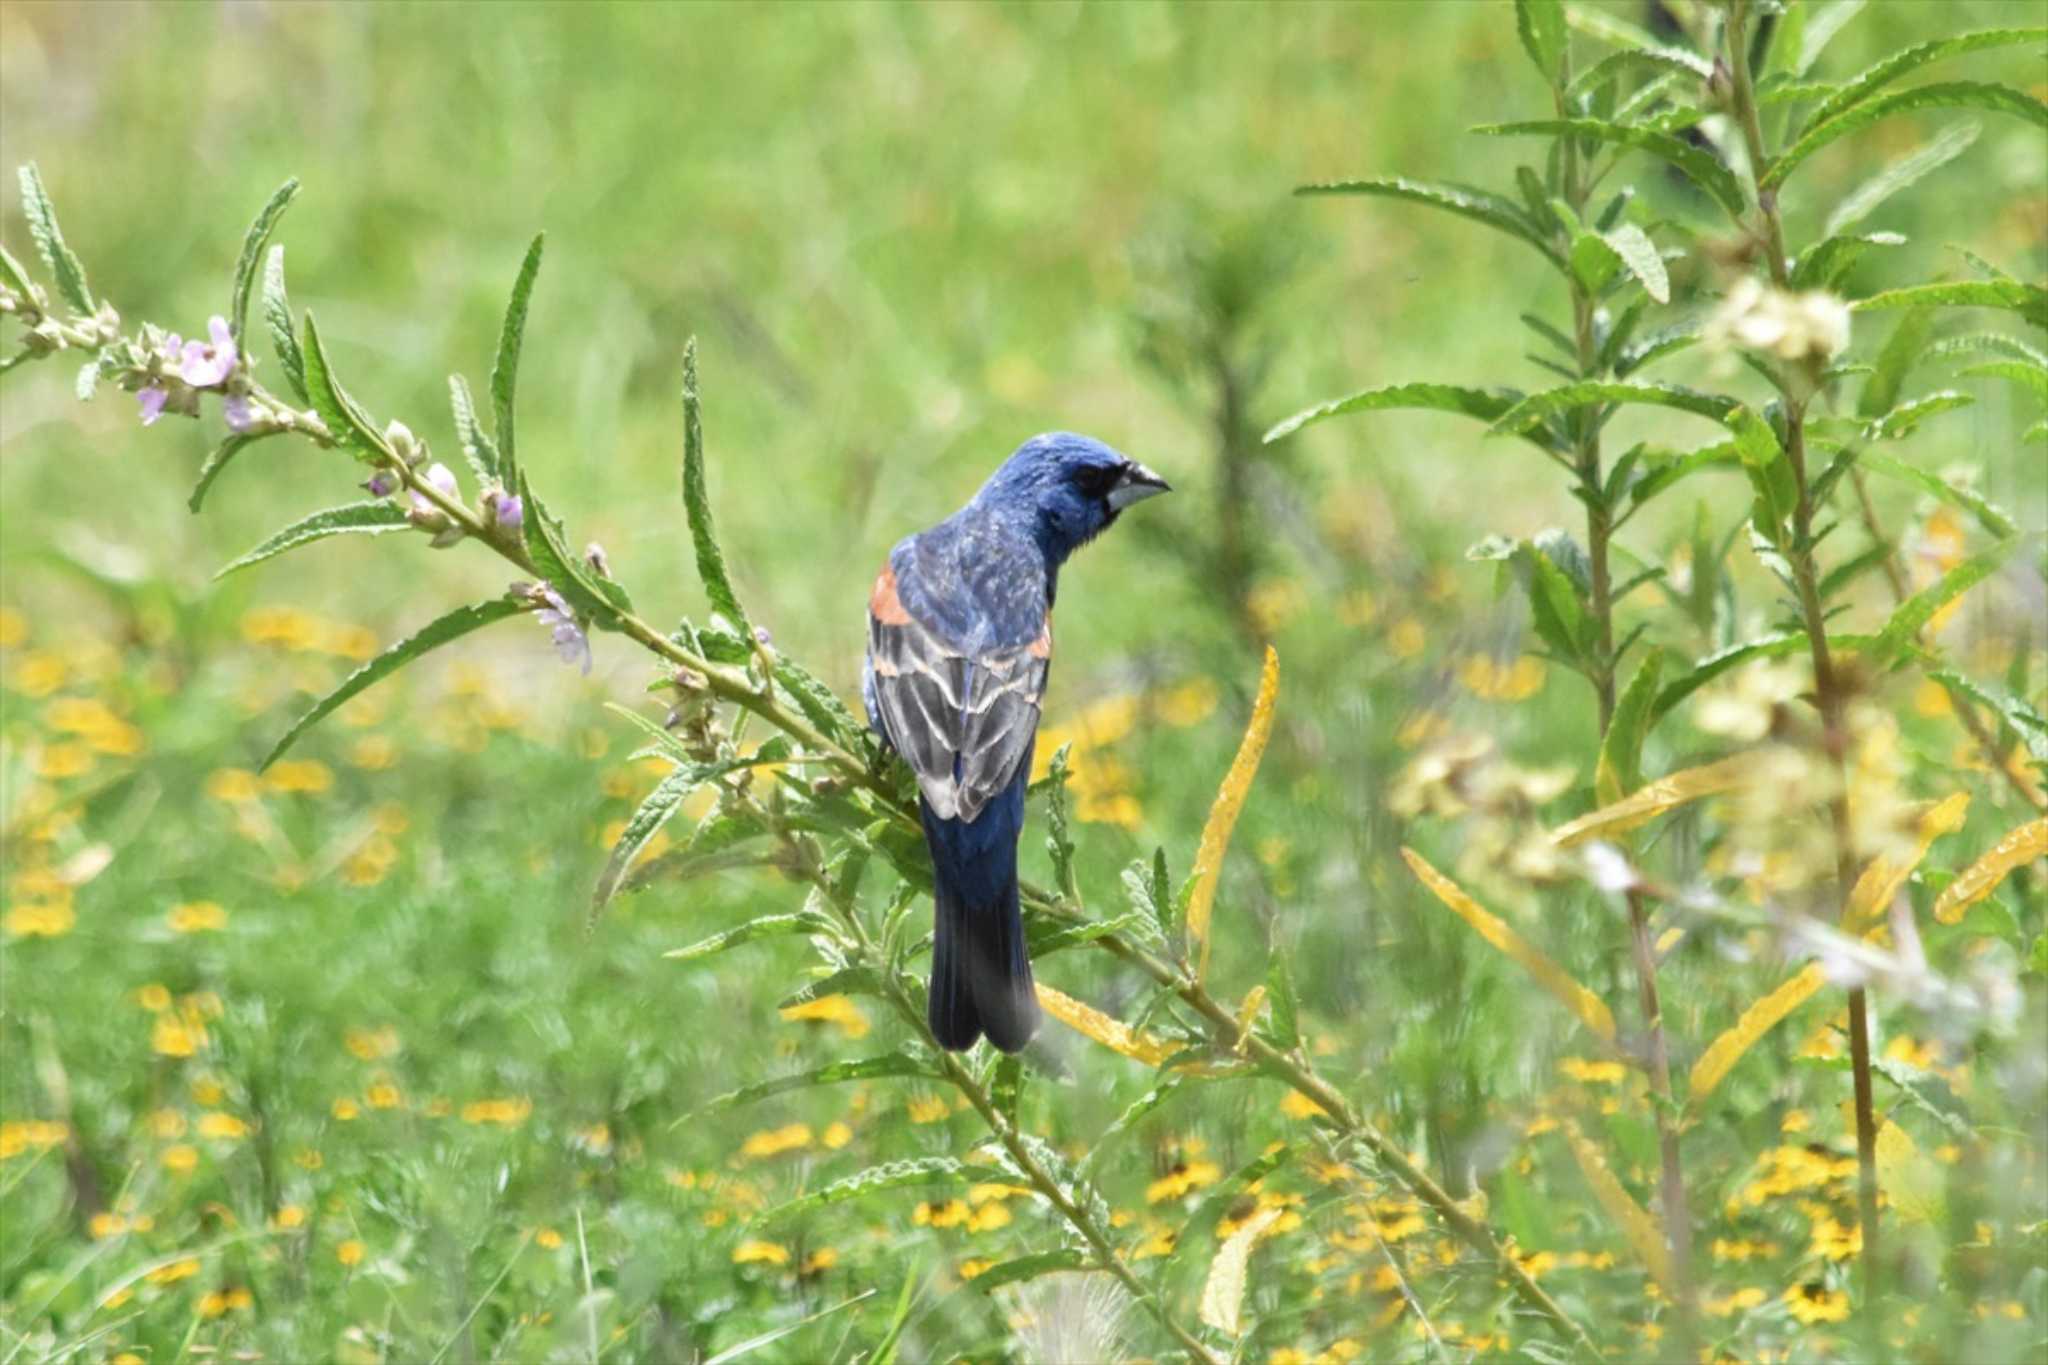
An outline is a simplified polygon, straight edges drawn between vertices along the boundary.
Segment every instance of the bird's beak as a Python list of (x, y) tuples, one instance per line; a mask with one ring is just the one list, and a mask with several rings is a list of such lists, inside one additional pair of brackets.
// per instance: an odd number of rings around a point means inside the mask
[(1118, 479), (1107, 495), (1108, 504), (1113, 511), (1120, 511), (1135, 503), (1171, 490), (1169, 484), (1155, 472), (1133, 460), (1124, 466)]

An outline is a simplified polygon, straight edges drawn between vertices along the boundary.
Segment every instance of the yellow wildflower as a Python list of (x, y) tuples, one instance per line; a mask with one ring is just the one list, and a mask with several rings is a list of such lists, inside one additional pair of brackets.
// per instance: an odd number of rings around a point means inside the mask
[(83, 775), (91, 771), (95, 762), (93, 754), (83, 745), (70, 742), (59, 742), (44, 747), (37, 757), (34, 767), (37, 776), (54, 781)]
[(733, 1250), (731, 1259), (734, 1264), (764, 1264), (780, 1266), (788, 1264), (790, 1257), (788, 1249), (776, 1243), (758, 1240), (746, 1240)]
[(953, 1199), (942, 1203), (926, 1201), (918, 1203), (913, 1213), (913, 1225), (918, 1226), (928, 1226), (941, 1229), (965, 1224), (972, 1215), (967, 1203), (959, 1199)]
[(869, 1020), (859, 1005), (846, 995), (834, 994), (780, 1009), (780, 1016), (785, 1020), (836, 1024), (845, 1038), (858, 1039), (866, 1036), (870, 1028)]
[(279, 1208), (273, 1219), (274, 1225), (281, 1230), (291, 1230), (299, 1228), (305, 1224), (307, 1216), (306, 1210), (301, 1206), (294, 1204), (286, 1204)]
[(228, 767), (214, 770), (205, 781), (204, 792), (211, 798), (231, 804), (243, 803), (255, 800), (262, 792), (261, 781), (254, 773), (245, 769)]
[(328, 791), (333, 785), (332, 771), (324, 764), (316, 760), (288, 760), (276, 763), (267, 772), (266, 781), (270, 790), (281, 793), (316, 795)]
[(152, 1031), (152, 1050), (159, 1055), (183, 1058), (192, 1056), (207, 1042), (207, 1033), (203, 1023), (191, 1011), (164, 1012), (156, 1018)]
[(1584, 1084), (1618, 1084), (1625, 1078), (1626, 1072), (1622, 1063), (1610, 1060), (1590, 1061), (1575, 1057), (1565, 1057), (1558, 1062), (1558, 1070), (1568, 1077)]
[(0, 607), (0, 648), (16, 648), (26, 641), (29, 631), (29, 620), (22, 612), (10, 607)]
[(552, 1250), (560, 1248), (563, 1244), (564, 1240), (561, 1234), (552, 1227), (543, 1227), (536, 1232), (534, 1240), (537, 1245), (544, 1249)]
[(44, 903), (28, 903), (11, 907), (0, 922), (8, 934), (17, 938), (54, 938), (66, 935), (76, 926), (76, 914), (67, 900)]
[(1846, 1293), (1827, 1289), (1824, 1285), (1810, 1282), (1787, 1289), (1783, 1296), (1792, 1316), (1802, 1324), (1810, 1326), (1817, 1323), (1845, 1321), (1849, 1315), (1849, 1301)]
[(196, 1258), (187, 1257), (160, 1266), (148, 1272), (145, 1278), (149, 1283), (160, 1285), (173, 1283), (194, 1276), (201, 1271), (201, 1262)]
[(843, 1122), (835, 1121), (821, 1133), (819, 1140), (824, 1147), (836, 1150), (844, 1147), (851, 1141), (852, 1132), (849, 1126)]
[(1215, 1183), (1222, 1175), (1221, 1168), (1215, 1163), (1204, 1159), (1191, 1162), (1179, 1162), (1164, 1176), (1151, 1182), (1147, 1187), (1146, 1198), (1148, 1205), (1183, 1197), (1192, 1191)]
[(197, 1127), (198, 1133), (202, 1137), (214, 1140), (234, 1140), (247, 1136), (249, 1132), (248, 1123), (236, 1115), (215, 1111), (201, 1115)]
[(531, 1101), (523, 1097), (473, 1101), (463, 1106), (460, 1116), (464, 1122), (478, 1125), (490, 1123), (511, 1127), (521, 1124), (530, 1116), (532, 1108)]
[(397, 1086), (387, 1078), (375, 1081), (365, 1091), (364, 1100), (371, 1109), (391, 1109), (401, 1107), (403, 1103), (403, 1095)]
[(761, 1160), (806, 1147), (812, 1142), (812, 1132), (807, 1124), (793, 1123), (779, 1128), (762, 1130), (752, 1134), (741, 1143), (740, 1156), (750, 1160)]
[(337, 1244), (334, 1255), (338, 1263), (345, 1267), (353, 1267), (361, 1263), (366, 1253), (366, 1246), (361, 1240), (349, 1239)]
[(360, 1107), (353, 1098), (344, 1096), (335, 1098), (330, 1105), (330, 1113), (335, 1120), (342, 1122), (351, 1122), (360, 1117)]
[(227, 914), (221, 906), (210, 900), (176, 904), (167, 912), (166, 919), (169, 927), (174, 933), (185, 934), (223, 930), (227, 924)]
[(912, 1096), (905, 1104), (912, 1124), (924, 1125), (943, 1120), (951, 1110), (944, 1096), (934, 1095)]
[(1386, 640), (1389, 651), (1398, 659), (1405, 660), (1410, 659), (1421, 653), (1426, 643), (1426, 631), (1421, 622), (1413, 616), (1404, 616), (1395, 622), (1387, 632)]
[(399, 1036), (394, 1027), (385, 1026), (375, 1029), (353, 1028), (346, 1031), (343, 1037), (344, 1046), (351, 1055), (362, 1061), (374, 1061), (393, 1056), (399, 1049)]
[(1220, 689), (1213, 679), (1197, 677), (1158, 694), (1156, 702), (1159, 717), (1166, 724), (1179, 728), (1191, 727), (1204, 721), (1215, 711), (1220, 699)]
[(162, 1153), (161, 1162), (166, 1169), (176, 1174), (186, 1174), (196, 1169), (199, 1161), (199, 1155), (196, 1148), (185, 1144), (177, 1144), (168, 1148)]
[(962, 1280), (971, 1280), (986, 1272), (995, 1264), (993, 1259), (977, 1257), (968, 1259), (958, 1264), (957, 1273)]

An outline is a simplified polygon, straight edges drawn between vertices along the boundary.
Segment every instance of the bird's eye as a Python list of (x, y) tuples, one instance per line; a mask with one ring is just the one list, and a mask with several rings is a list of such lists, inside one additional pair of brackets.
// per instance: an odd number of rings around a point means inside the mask
[(1084, 494), (1091, 497), (1105, 497), (1115, 483), (1120, 471), (1114, 466), (1085, 465), (1078, 469), (1074, 476), (1075, 483)]

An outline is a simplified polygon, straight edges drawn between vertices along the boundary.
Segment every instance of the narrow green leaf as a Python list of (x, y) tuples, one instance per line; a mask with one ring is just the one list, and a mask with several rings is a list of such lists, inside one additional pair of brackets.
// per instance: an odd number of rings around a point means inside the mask
[(64, 240), (53, 205), (42, 183), (37, 165), (31, 162), (20, 167), (18, 176), (23, 199), (23, 212), (28, 221), (31, 235), (63, 298), (77, 313), (89, 315), (95, 311), (83, 266)]
[(0, 245), (0, 281), (22, 298), (36, 303), (39, 308), (46, 300), (42, 292), (31, 280), (24, 266), (4, 245)]
[(752, 632), (749, 622), (729, 579), (723, 555), (717, 541), (707, 485), (696, 358), (696, 337), (686, 340), (683, 362), (684, 368), (682, 398), (684, 422), (684, 457), (682, 475), (682, 492), (694, 546), (699, 576), (713, 609), (723, 616), (744, 635)]
[(1597, 297), (1606, 284), (1624, 264), (1619, 252), (1600, 235), (1578, 229), (1573, 237), (1570, 261), (1572, 272), (1588, 293)]
[(367, 414), (339, 382), (320, 337), (314, 316), (309, 310), (304, 317), (305, 344), (304, 353), (305, 371), (310, 400), (331, 434), (346, 448), (353, 449), (358, 459), (393, 458), (381, 433)]
[(1628, 494), (1632, 504), (1641, 505), (1681, 480), (1704, 469), (1741, 467), (1742, 463), (1732, 442), (1725, 441), (1683, 453), (1660, 451), (1646, 452), (1646, 463), (1654, 462), (1630, 488)]
[(976, 1274), (970, 1282), (975, 1289), (987, 1293), (999, 1288), (1056, 1273), (1091, 1270), (1095, 1264), (1086, 1253), (1076, 1248), (1063, 1248), (1057, 1250), (1027, 1255), (996, 1264)]
[(1413, 383), (1358, 392), (1296, 413), (1268, 430), (1263, 438), (1266, 443), (1277, 441), (1308, 425), (1355, 412), (1400, 409), (1425, 409), (1456, 413), (1494, 423), (1523, 397), (1513, 389), (1482, 390), (1441, 384)]
[(1979, 332), (1946, 338), (1930, 347), (1928, 354), (1935, 358), (1950, 358), (1963, 355), (1986, 354), (2002, 356), (2026, 362), (2037, 367), (2048, 368), (2048, 354), (2020, 339), (2003, 333)]
[(1560, 84), (1569, 38), (1561, 0), (1515, 0), (1517, 30), (1525, 50), (1547, 84), (1554, 86)]
[(259, 765), (259, 770), (268, 768), (309, 728), (354, 697), (428, 651), (525, 610), (525, 603), (506, 597), (455, 609), (364, 664), (293, 724)]
[(1880, 542), (1837, 564), (1822, 577), (1817, 587), (1818, 595), (1823, 604), (1832, 601), (1836, 595), (1867, 572), (1882, 565), (1893, 553), (1890, 545)]
[(312, 541), (343, 534), (381, 534), (408, 528), (406, 513), (398, 504), (383, 500), (370, 500), (316, 512), (285, 528), (217, 571), (218, 579)]
[(1663, 45), (1651, 45), (1642, 47), (1627, 47), (1606, 55), (1575, 77), (1568, 88), (1568, 94), (1575, 98), (1583, 96), (1630, 66), (1647, 65), (1674, 75), (1705, 80), (1712, 75), (1712, 63), (1704, 57), (1687, 50)]
[(294, 177), (286, 180), (271, 196), (252, 223), (246, 235), (233, 280), (229, 317), (233, 334), (239, 343), (245, 338), (249, 302), (265, 246), (279, 219), (299, 190), (299, 181)]
[(1929, 676), (1958, 699), (1968, 699), (1991, 709), (2013, 731), (2035, 762), (2048, 765), (2048, 720), (2024, 701), (2011, 695), (1995, 693), (1962, 674), (1947, 670), (1933, 671)]
[[(1698, 688), (1730, 669), (1756, 659), (1788, 657), (1806, 651), (1810, 644), (1803, 632), (1787, 632), (1735, 645), (1699, 660), (1684, 674), (1664, 686), (1652, 708), (1650, 724), (1654, 724)], [(1870, 648), (1877, 637), (1869, 635), (1831, 635), (1827, 637), (1832, 650), (1839, 654), (1860, 653)]]
[(778, 1002), (778, 1009), (786, 1009), (833, 995), (882, 995), (886, 989), (884, 979), (874, 968), (857, 965), (844, 968), (810, 982)]
[(620, 614), (632, 612), (632, 602), (621, 584), (598, 576), (567, 544), (562, 523), (555, 518), (533, 490), (524, 470), (515, 470), (501, 448), (501, 468), (518, 480), (512, 487), (523, 500), (522, 538), (538, 572), (575, 608), (606, 628), (615, 625)]
[(1076, 848), (1069, 830), (1066, 787), (1069, 771), (1069, 758), (1072, 746), (1071, 742), (1061, 745), (1050, 760), (1046, 784), (1047, 832), (1047, 851), (1053, 865), (1055, 884), (1069, 901), (1077, 900), (1073, 860)]
[(1624, 223), (1601, 234), (1601, 238), (1658, 304), (1670, 302), (1669, 280), (1663, 260), (1657, 248), (1644, 231), (1634, 224)]
[(1759, 190), (1776, 189), (1798, 165), (1826, 145), (1893, 114), (1931, 108), (1976, 108), (2016, 116), (2043, 128), (2048, 128), (2048, 104), (2007, 86), (1978, 82), (1949, 82), (1920, 87), (1862, 103), (1836, 115), (1821, 114), (1811, 129), (1777, 156), (1759, 179)]
[(495, 439), (500, 453), (500, 477), (508, 488), (516, 486), (522, 478), (516, 450), (514, 403), (518, 370), (530, 301), (542, 256), (545, 233), (535, 236), (524, 258), (508, 302), (490, 380), (494, 412)]
[(188, 499), (188, 507), (191, 512), (199, 512), (210, 487), (230, 462), (247, 446), (263, 438), (259, 436), (230, 435), (213, 452), (202, 467)]
[(695, 962), (701, 958), (712, 958), (744, 943), (791, 933), (830, 933), (835, 930), (830, 920), (815, 911), (800, 911), (794, 915), (764, 915), (705, 939), (700, 939), (686, 948), (671, 948), (663, 956), (674, 962)]
[(1037, 917), (1029, 925), (1028, 949), (1031, 960), (1036, 962), (1055, 953), (1114, 935), (1131, 934), (1143, 939), (1151, 939), (1156, 933), (1155, 924), (1149, 916), (1139, 913), (1125, 913), (1105, 919), (1074, 921)]
[(1395, 198), (1428, 205), (1494, 227), (1536, 248), (1553, 263), (1562, 266), (1563, 261), (1540, 221), (1532, 219), (1520, 204), (1486, 190), (1460, 184), (1423, 182), (1403, 177), (1378, 178), (1302, 185), (1293, 192), (1299, 196), (1363, 195)]
[(1298, 998), (1286, 955), (1277, 945), (1271, 952), (1266, 980), (1270, 1010), (1269, 1023), (1273, 1044), (1283, 1051), (1291, 1051), (1300, 1044)]
[(1937, 414), (1969, 406), (1976, 400), (1970, 395), (1950, 390), (1944, 390), (1918, 397), (1897, 405), (1890, 411), (1870, 422), (1863, 433), (1867, 440), (1899, 439), (1912, 433), (1920, 423)]
[(1882, 232), (1870, 234), (1830, 236), (1801, 253), (1794, 265), (1790, 283), (1796, 289), (1831, 289), (1870, 246), (1903, 246), (1907, 239), (1898, 233)]
[(2048, 367), (2031, 360), (2003, 360), (1972, 366), (1959, 372), (1961, 377), (2004, 379), (2048, 403)]
[(1813, 112), (1809, 125), (1817, 126), (1842, 114), (1867, 100), (1878, 90), (1912, 71), (1936, 61), (1978, 50), (2048, 39), (2048, 28), (2012, 28), (1976, 32), (1928, 42), (1896, 53), (1844, 84), (1840, 92)]
[(1190, 1073), (1175, 1069), (1160, 1076), (1148, 1090), (1132, 1103), (1096, 1137), (1082, 1161), (1081, 1169), (1084, 1174), (1092, 1171), (1098, 1163), (1115, 1150), (1114, 1141), (1162, 1104), (1184, 1085), (1191, 1083)]
[(1568, 25), (1579, 32), (1622, 47), (1649, 50), (1663, 47), (1649, 31), (1616, 16), (1615, 11), (1578, 4), (1566, 4), (1565, 11)]
[(1644, 404), (1678, 409), (1718, 421), (1732, 433), (1737, 454), (1747, 464), (1759, 466), (1774, 462), (1783, 453), (1772, 430), (1754, 411), (1733, 399), (1669, 383), (1584, 381), (1530, 395), (1495, 421), (1494, 432), (1509, 433), (1527, 429), (1546, 417), (1591, 403)]
[[(727, 1365), (790, 1336), (814, 1323), (873, 1297), (877, 1291), (871, 1288), (831, 1306), (809, 1314), (794, 1322), (785, 1324), (741, 1341), (706, 1360), (703, 1365)], [(883, 1365), (878, 1356), (874, 1365)]]
[(1887, 200), (1958, 157), (1974, 143), (1982, 127), (1976, 121), (1965, 121), (1945, 128), (1924, 146), (1894, 161), (1838, 203), (1829, 215), (1823, 230), (1824, 237), (1832, 238), (1844, 234)]
[[(681, 1122), (685, 1122), (789, 1092), (821, 1086), (863, 1080), (898, 1077), (936, 1079), (936, 1072), (899, 1050), (859, 1059), (844, 1060), (747, 1086), (716, 1097)], [(945, 1157), (955, 1166), (962, 1164)]]
[(613, 898), (626, 874), (641, 851), (675, 812), (690, 793), (703, 784), (705, 777), (695, 765), (675, 769), (662, 779), (635, 810), (615, 844), (593, 892), (590, 913), (594, 916)]
[(1898, 322), (1878, 354), (1873, 371), (1859, 393), (1857, 412), (1863, 419), (1874, 419), (1896, 407), (1906, 378), (1918, 363), (1933, 335), (1935, 317), (1931, 308), (1917, 307), (1908, 310)]
[[(885, 1190), (914, 1186), (968, 1184), (985, 1177), (986, 1173), (951, 1157), (921, 1157), (885, 1163), (833, 1182), (813, 1192), (765, 1211), (753, 1221), (765, 1225), (831, 1205)], [(877, 1074), (904, 1074), (896, 1071)]]
[(1664, 357), (1690, 347), (1698, 342), (1700, 334), (1699, 319), (1687, 319), (1643, 336), (1620, 348), (1619, 353), (1607, 358), (1619, 376), (1625, 377)]
[(777, 684), (794, 699), (806, 718), (828, 738), (844, 746), (856, 745), (865, 726), (828, 686), (786, 654), (778, 652), (775, 656), (774, 672)]
[(452, 418), (464, 456), (481, 488), (500, 483), (502, 470), (497, 447), (478, 421), (472, 396), (465, 378), (458, 374), (451, 374), (448, 380)]
[(2015, 534), (2017, 527), (2011, 516), (1973, 490), (1950, 483), (1934, 474), (1880, 452), (1865, 451), (1857, 461), (1861, 467), (1911, 485), (1944, 503), (1970, 513), (1985, 530), (1994, 536), (2007, 537)]
[(1865, 7), (1866, 0), (1837, 0), (1824, 10), (1806, 12), (1804, 26), (1797, 52), (1792, 55), (1791, 71), (1796, 75), (1802, 75), (1811, 70), (1825, 48), (1839, 31)]
[(271, 247), (265, 269), (263, 293), (263, 311), (274, 349), (293, 391), (302, 403), (311, 403), (311, 397), (306, 378), (306, 366), (296, 335), (297, 328), (286, 290), (284, 267), (284, 247), (280, 244)]
[(1610, 805), (1642, 786), (1641, 753), (1645, 741), (1657, 718), (1654, 707), (1663, 670), (1664, 652), (1653, 648), (1637, 669), (1617, 703), (1596, 763), (1595, 784), (1596, 799), (1601, 806)]
[(1738, 217), (1746, 211), (1746, 199), (1741, 185), (1732, 172), (1713, 155), (1673, 135), (1652, 129), (1587, 118), (1528, 121), (1476, 127), (1474, 133), (1505, 136), (1529, 135), (1558, 137), (1576, 135), (1648, 152), (1671, 165), (1716, 199), (1730, 214)]
[(2001, 541), (1955, 566), (1934, 583), (1909, 597), (1895, 609), (1877, 637), (1878, 648), (1884, 652), (1901, 653), (1916, 642), (1920, 633), (1939, 610), (1994, 573), (2017, 546), (2021, 537), (2014, 536)]
[(1576, 667), (1584, 667), (1589, 620), (1579, 593), (1570, 576), (1548, 554), (1526, 540), (1516, 547), (1513, 559), (1517, 574), (1531, 607), (1533, 624), (1538, 634), (1561, 660)]

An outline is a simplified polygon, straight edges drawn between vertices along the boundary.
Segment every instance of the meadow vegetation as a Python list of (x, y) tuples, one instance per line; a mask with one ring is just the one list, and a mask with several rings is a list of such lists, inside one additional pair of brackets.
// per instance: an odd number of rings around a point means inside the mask
[[(1573, 4), (718, 9), (62, 6), (0, 9), (0, 159), (23, 168), (0, 229), (0, 779), (0, 1361), (347, 1360), (2030, 1360), (2048, 1348), (2048, 552), (2048, 129), (2039, 5), (1793, 3)], [(1021, 1057), (937, 1050), (923, 1022), (930, 886), (907, 777), (856, 719), (865, 582), (895, 538), (952, 510), (1018, 440), (1046, 426), (1091, 431), (1164, 472), (1179, 490), (1070, 566), (1026, 838), (1026, 903), (1048, 1025)]]

